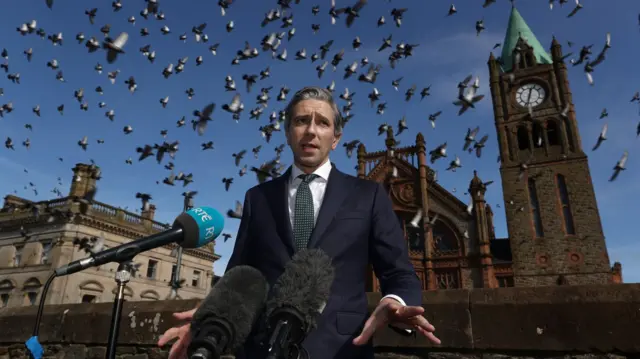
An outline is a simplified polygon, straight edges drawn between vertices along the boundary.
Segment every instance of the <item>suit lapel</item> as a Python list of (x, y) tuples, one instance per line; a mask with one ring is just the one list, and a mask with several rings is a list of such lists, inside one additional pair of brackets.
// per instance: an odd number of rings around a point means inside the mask
[(333, 166), (329, 177), (322, 205), (320, 209), (317, 221), (308, 244), (308, 248), (317, 248), (324, 233), (333, 220), (336, 213), (344, 201), (351, 190), (351, 186), (345, 176)]
[(277, 225), (283, 241), (291, 257), (294, 253), (294, 248), (293, 235), (289, 213), (288, 202), (288, 184), (291, 173), (291, 166), (284, 174), (276, 179), (277, 183), (277, 187), (270, 196), (272, 199), (273, 213), (276, 214)]

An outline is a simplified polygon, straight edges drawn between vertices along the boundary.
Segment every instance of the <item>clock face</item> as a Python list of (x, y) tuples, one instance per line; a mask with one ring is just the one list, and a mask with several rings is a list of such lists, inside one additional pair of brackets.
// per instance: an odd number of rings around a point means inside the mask
[(537, 84), (532, 83), (521, 86), (516, 92), (516, 100), (519, 105), (525, 107), (535, 107), (539, 105), (544, 101), (545, 97), (545, 91), (543, 87)]

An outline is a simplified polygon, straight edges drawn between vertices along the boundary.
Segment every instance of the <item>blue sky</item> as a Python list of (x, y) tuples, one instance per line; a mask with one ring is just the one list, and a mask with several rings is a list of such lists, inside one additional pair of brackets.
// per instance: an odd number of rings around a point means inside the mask
[[(295, 36), (280, 47), (288, 49), (288, 62), (274, 61), (268, 51), (235, 67), (230, 65), (235, 54), (248, 41), (257, 48), (263, 36), (280, 30), (280, 21), (260, 28), (263, 17), (277, 2), (238, 0), (222, 18), (216, 1), (159, 1), (166, 20), (144, 19), (138, 14), (145, 5), (143, 0), (125, 0), (121, 12), (113, 12), (109, 1), (56, 0), (52, 11), (41, 1), (6, 0), (0, 15), (0, 47), (9, 50), (10, 73), (20, 72), (21, 85), (12, 84), (2, 72), (0, 104), (13, 102), (15, 110), (0, 120), (0, 137), (14, 139), (16, 151), (0, 148), (0, 194), (13, 193), (35, 200), (49, 199), (59, 176), (63, 181), (62, 192), (68, 191), (73, 164), (93, 159), (104, 169), (96, 199), (116, 206), (138, 208), (135, 192), (150, 192), (157, 207), (156, 219), (169, 222), (181, 211), (183, 188), (155, 184), (169, 173), (152, 159), (137, 163), (136, 146), (163, 142), (159, 130), (168, 129), (168, 140), (180, 140), (180, 149), (175, 159), (176, 171), (193, 172), (194, 182), (186, 188), (199, 191), (195, 204), (212, 206), (224, 213), (256, 183), (255, 176), (238, 177), (231, 153), (263, 144), (259, 160), (246, 156), (245, 164), (256, 165), (273, 158), (275, 146), (285, 142), (283, 133), (276, 133), (267, 145), (257, 129), (268, 122), (269, 113), (283, 109), (286, 103), (274, 101), (280, 87), (285, 85), (293, 91), (307, 85), (327, 86), (334, 78), (338, 94), (346, 87), (356, 94), (353, 109), (355, 116), (345, 129), (344, 140), (360, 139), (370, 152), (383, 149), (383, 138), (377, 136), (377, 128), (383, 121), (394, 125), (404, 115), (410, 128), (398, 138), (404, 146), (413, 143), (418, 130), (425, 135), (429, 151), (447, 140), (450, 156), (459, 153), (464, 167), (455, 173), (445, 172), (448, 161), (436, 162), (440, 183), (466, 201), (464, 194), (475, 168), (483, 180), (496, 180), (486, 195), (494, 208), (497, 236), (507, 237), (504, 211), (494, 205), (502, 202), (493, 116), (489, 97), (487, 59), (494, 44), (503, 42), (511, 4), (502, 0), (483, 10), (480, 1), (458, 1), (458, 13), (447, 18), (449, 2), (370, 1), (350, 30), (345, 27), (344, 17), (332, 26), (328, 14), (330, 0), (304, 1), (293, 7)], [(588, 86), (580, 65), (570, 70), (570, 79), (583, 145), (591, 148), (606, 120), (609, 127), (608, 139), (597, 152), (589, 152), (591, 170), (611, 260), (622, 262), (626, 282), (640, 282), (640, 245), (634, 232), (635, 211), (640, 191), (636, 129), (639, 107), (629, 102), (639, 87), (640, 70), (632, 62), (640, 56), (639, 2), (631, 0), (585, 1), (583, 9), (573, 18), (566, 18), (574, 4), (549, 9), (546, 1), (518, 1), (517, 7), (544, 47), (548, 47), (554, 34), (564, 46), (564, 52), (578, 51), (582, 45), (594, 44), (594, 52), (600, 49), (608, 31), (613, 41), (607, 60), (594, 72), (595, 86)], [(343, 80), (344, 66), (365, 56), (384, 66), (375, 85), (389, 105), (383, 116), (377, 115), (366, 97), (373, 87), (353, 79)], [(74, 40), (77, 32), (103, 40), (100, 27), (110, 23), (112, 35), (127, 31), (130, 36), (126, 51), (114, 64), (108, 64), (103, 50), (91, 54)], [(308, 56), (329, 39), (335, 40), (327, 60), (344, 47), (345, 57), (335, 73), (328, 69), (321, 80), (317, 79), (314, 62), (294, 60), (296, 51), (306, 47)], [(459, 117), (453, 102), (457, 83), (470, 73), (481, 78), (480, 92), (488, 95), (476, 108)], [(176, 129), (176, 121), (211, 102), (218, 104), (205, 135), (200, 137), (188, 126)], [(401, 61), (394, 71), (387, 65), (388, 50), (378, 54), (377, 49), (390, 33), (394, 41), (420, 45), (411, 57)], [(466, 128), (478, 125), (490, 137), (482, 160), (460, 151)], [(246, 107), (238, 124), (220, 107), (234, 96), (224, 90), (224, 76), (233, 76)], [(22, 37), (15, 28), (34, 19), (48, 34), (63, 32), (64, 46), (55, 46), (34, 34)], [(259, 122), (248, 118), (261, 87), (273, 86), (269, 105)], [(241, 74), (256, 74), (270, 65), (272, 77), (258, 83), (248, 95)], [(630, 152), (627, 169), (614, 184), (606, 181), (625, 148)], [(233, 237), (226, 244), (219, 240), (215, 249), (223, 258), (213, 266), (217, 274), (224, 270), (234, 242)], [(415, 83), (419, 89), (431, 85), (431, 96), (419, 102), (419, 95), (408, 103), (403, 100), (405, 90)], [(347, 159), (342, 147), (331, 158), (343, 172), (354, 173), (355, 158)], [(168, 64), (189, 56), (184, 72), (165, 79), (161, 73)], [(206, 21), (209, 43), (196, 43), (190, 28)], [(395, 27), (389, 13), (393, 7), (408, 7), (401, 28)], [(82, 87), (90, 110), (82, 112), (72, 93)], [(158, 56), (152, 65), (137, 49), (150, 43)], [(45, 64), (56, 58), (67, 82), (56, 81), (56, 73)], [(130, 76), (137, 78), (138, 90), (131, 95), (124, 82)], [(428, 114), (443, 110), (435, 130), (428, 124)], [(91, 25), (84, 11), (98, 6), (95, 25)], [(227, 219), (225, 231), (234, 234), (240, 221)], [(475, 33), (475, 22), (483, 17), (486, 29), (479, 37)], [(115, 85), (110, 84), (105, 73), (120, 69)], [(86, 153), (76, 143), (86, 134), (90, 143)], [(236, 178), (229, 192), (225, 192), (222, 177)], [(214, 151), (201, 151), (201, 143), (211, 140), (216, 146)], [(358, 35), (363, 43), (359, 51), (352, 50), (351, 41)], [(22, 187), (32, 181), (39, 190), (39, 197)], [(393, 79), (404, 77), (398, 92), (390, 86)], [(208, 52), (209, 45), (220, 42), (217, 57)], [(33, 47), (33, 60), (28, 63), (22, 51)], [(104, 115), (110, 108), (117, 112), (113, 123)], [(225, 24), (233, 19), (236, 30), (227, 34)], [(197, 94), (189, 101), (184, 91), (191, 86)], [(375, 21), (383, 14), (388, 23), (378, 28)], [(169, 95), (169, 105), (164, 110), (158, 100)], [(606, 106), (610, 118), (600, 121), (599, 114)], [(102, 76), (92, 69), (99, 62), (105, 67)], [(42, 117), (35, 117), (31, 108), (40, 104)], [(159, 29), (166, 24), (173, 33), (164, 36)], [(133, 126), (133, 134), (123, 135), (125, 125)], [(320, 5), (318, 16), (311, 15), (312, 5)], [(203, 55), (204, 63), (196, 68), (195, 57)], [(28, 137), (32, 146), (28, 150), (20, 144)], [(338, 7), (351, 5), (351, 1), (336, 0)], [(314, 35), (310, 24), (320, 24), (320, 31)], [(140, 37), (142, 27), (148, 27), (150, 36)], [(103, 86), (104, 96), (94, 92), (96, 86)], [(126, 21), (130, 15), (136, 16), (135, 26)], [(178, 39), (183, 32), (188, 34), (186, 44)], [(64, 117), (55, 109), (65, 103)], [(284, 153), (283, 162), (290, 165), (290, 154)], [(124, 161), (131, 156), (136, 161), (130, 166)], [(574, 43), (572, 51), (565, 46), (568, 40)], [(101, 100), (108, 105), (102, 110), (97, 105)], [(23, 126), (32, 123), (33, 133)]]

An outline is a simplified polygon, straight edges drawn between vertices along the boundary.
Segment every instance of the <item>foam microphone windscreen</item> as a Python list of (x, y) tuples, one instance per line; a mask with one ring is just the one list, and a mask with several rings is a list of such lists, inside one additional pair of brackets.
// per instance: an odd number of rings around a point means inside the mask
[(276, 310), (288, 307), (295, 309), (304, 317), (305, 334), (316, 328), (316, 320), (322, 312), (329, 297), (334, 278), (334, 269), (331, 258), (323, 251), (319, 249), (308, 249), (297, 252), (290, 261), (286, 264), (284, 272), (276, 282), (273, 288), (272, 296), (266, 303), (266, 314), (269, 318)]
[(245, 342), (259, 313), (264, 307), (269, 290), (269, 286), (267, 281), (260, 271), (252, 267), (244, 265), (239, 265), (229, 270), (212, 288), (210, 292), (194, 314), (191, 327), (192, 336), (203, 330), (203, 325), (218, 320), (230, 327), (232, 334), (227, 345), (227, 350), (233, 352)]

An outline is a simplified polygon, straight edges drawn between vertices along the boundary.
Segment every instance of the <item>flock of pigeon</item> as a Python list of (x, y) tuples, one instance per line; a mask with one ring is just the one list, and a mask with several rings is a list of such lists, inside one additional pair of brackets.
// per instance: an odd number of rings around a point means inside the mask
[[(275, 146), (275, 155), (256, 167), (244, 164), (246, 155), (260, 160), (261, 150), (269, 144), (274, 134), (282, 131), (284, 112), (268, 110), (273, 94), (277, 102), (286, 104), (290, 89), (285, 85), (274, 91), (273, 86), (263, 87), (258, 91), (254, 105), (249, 106), (252, 90), (259, 82), (271, 77), (271, 61), (308, 61), (321, 80), (326, 71), (343, 72), (342, 81), (356, 81), (372, 85), (367, 100), (378, 115), (383, 115), (388, 105), (382, 99), (381, 88), (388, 85), (375, 82), (383, 68), (397, 69), (405, 59), (412, 56), (420, 44), (406, 43), (390, 35), (382, 40), (378, 52), (387, 55), (386, 63), (374, 63), (366, 57), (345, 59), (345, 49), (335, 48), (333, 39), (322, 43), (312, 52), (311, 45), (295, 50), (292, 59), (287, 51), (293, 50), (289, 44), (299, 31), (319, 32), (323, 23), (350, 28), (355, 22), (370, 21), (366, 0), (350, 0), (350, 6), (336, 7), (335, 0), (311, 7), (312, 16), (319, 20), (307, 29), (295, 26), (294, 13), (301, 0), (277, 0), (259, 25), (265, 34), (256, 48), (247, 40), (232, 59), (214, 59), (237, 67), (248, 61), (258, 61), (264, 68), (257, 74), (245, 74), (238, 80), (227, 74), (224, 79), (225, 90), (234, 94), (230, 102), (222, 104), (212, 102), (177, 121), (174, 127), (194, 130), (194, 136), (202, 136), (212, 124), (215, 112), (221, 110), (229, 114), (233, 120), (252, 119), (260, 121), (258, 127), (264, 142), (232, 154), (239, 178), (252, 172), (260, 182), (280, 175), (286, 167), (280, 160), (285, 144)], [(68, 45), (67, 34), (43, 30), (35, 19), (16, 25), (16, 36), (37, 36), (50, 43), (41, 46), (84, 46), (89, 53), (104, 52), (104, 61), (96, 64), (94, 69), (99, 75), (104, 73), (112, 85), (123, 83), (132, 94), (138, 90), (138, 81), (134, 75), (120, 76), (118, 61), (125, 56), (144, 56), (150, 63), (154, 63), (157, 49), (151, 43), (136, 49), (127, 45), (132, 36), (147, 37), (154, 28), (153, 17), (161, 24), (166, 17), (160, 0), (140, 0), (140, 9), (134, 3), (113, 0), (110, 7), (87, 8), (83, 13), (92, 26), (100, 19), (100, 13), (108, 11), (124, 14), (128, 23), (138, 28), (113, 30), (110, 24), (95, 27), (103, 36), (78, 32)], [(180, 182), (185, 188), (194, 181), (193, 174), (176, 171), (174, 162), (181, 143), (176, 140), (165, 140), (172, 130), (159, 129), (163, 142), (140, 145), (124, 163), (131, 165), (138, 161), (156, 161), (170, 173), (157, 184), (173, 186)], [(34, 116), (41, 117), (41, 105), (6, 102), (1, 101), (4, 94), (11, 95), (11, 86), (20, 86), (21, 74), (13, 70), (13, 63), (20, 61), (32, 62), (34, 48), (8, 50), (0, 45), (0, 73), (5, 72), (6, 83), (0, 82), (0, 119), (10, 120), (14, 106), (32, 106)], [(193, 25), (190, 31), (176, 35), (167, 25), (159, 25), (161, 34), (175, 37), (181, 42), (194, 41), (209, 50), (194, 60), (195, 66), (200, 66), (210, 56), (217, 57), (219, 46), (232, 47), (229, 43), (210, 41), (207, 33), (208, 23)], [(452, 88), (452, 104), (458, 108), (457, 115), (463, 115), (486, 96), (478, 93), (480, 78), (470, 75), (459, 82), (457, 94)], [(567, 54), (568, 66), (582, 65), (589, 84), (594, 85), (594, 70), (605, 60), (612, 39), (608, 33), (602, 50), (594, 57), (590, 46), (584, 46), (577, 55)], [(464, 140), (464, 152), (475, 153), (479, 159), (490, 135), (479, 136), (480, 127), (468, 128)], [(222, 17), (217, 17), (213, 22), (224, 20), (226, 32), (234, 32), (235, 24), (228, 14), (233, 12), (234, 0), (217, 0)], [(176, 63), (168, 63), (158, 75), (166, 79), (178, 75), (191, 65), (189, 57), (179, 57)], [(388, 18), (397, 29), (403, 25), (403, 16), (408, 8), (394, 8), (387, 14), (378, 14), (376, 26), (385, 26)], [(354, 120), (353, 106), (355, 93), (346, 88), (337, 96), (345, 104), (340, 108), (347, 123)], [(431, 86), (419, 88), (415, 84), (404, 90), (404, 100), (409, 103), (416, 96), (419, 102), (430, 96)], [(74, 84), (73, 96), (82, 112), (96, 107), (85, 98), (85, 84)], [(380, 136), (395, 127), (396, 137), (409, 128), (403, 116), (396, 126), (386, 123), (377, 128)], [(429, 152), (431, 164), (447, 156), (447, 141), (442, 142)], [(55, 72), (57, 81), (66, 82), (63, 71), (57, 59), (49, 59), (45, 65)], [(100, 100), (97, 105), (109, 121), (116, 122), (116, 110)], [(95, 239), (91, 241), (78, 239), (76, 244), (91, 252), (104, 245)], [(611, 181), (624, 169), (628, 154), (626, 150), (615, 166)], [(196, 189), (183, 192), (185, 210), (192, 207)], [(231, 218), (241, 218), (242, 204), (238, 201), (226, 214)], [(20, 142), (7, 136), (3, 146), (10, 151), (18, 151)], [(361, 141), (354, 140), (343, 143), (349, 159)], [(80, 151), (86, 151), (91, 144), (88, 135), (76, 141)], [(136, 198), (142, 200), (144, 210), (153, 198), (149, 193), (137, 192)], [(461, 166), (460, 158), (456, 155), (445, 170), (454, 171)], [(427, 115), (433, 129), (443, 110)], [(593, 150), (597, 149), (606, 138), (607, 128), (605, 124)], [(404, 77), (400, 76), (390, 83), (395, 91), (399, 91)], [(575, 6), (567, 17), (574, 17), (584, 6), (576, 0)], [(478, 20), (474, 26), (479, 36), (485, 29), (484, 20)], [(226, 192), (234, 182), (233, 175), (222, 179)], [(351, 44), (354, 51), (362, 46), (361, 37), (355, 36)], [(215, 149), (213, 141), (201, 142), (202, 151)], [(62, 115), (73, 103), (59, 104), (56, 110)], [(455, 16), (458, 10), (452, 3), (445, 16)], [(169, 95), (158, 99), (163, 108), (169, 104)], [(45, 5), (55, 12), (56, 3), (52, 0), (46, 0)], [(135, 131), (130, 124), (123, 127), (124, 136)], [(194, 88), (186, 88), (185, 93), (189, 99), (195, 96)], [(331, 92), (336, 92), (336, 81), (332, 80), (327, 87)], [(488, 8), (497, 0), (485, 0), (481, 7)], [(83, 200), (92, 201), (97, 191), (92, 191)], [(26, 118), (24, 128), (33, 131), (33, 125)], [(636, 93), (630, 101), (640, 103), (640, 93)], [(28, 138), (21, 143), (27, 150), (31, 144)], [(105, 91), (98, 85), (94, 91), (100, 95)], [(271, 111), (266, 121), (260, 120), (266, 111)], [(39, 193), (31, 181), (24, 189), (30, 188)], [(59, 196), (65, 195), (56, 187), (52, 192)], [(113, 70), (107, 72), (101, 63), (106, 63)], [(549, 7), (554, 8), (554, 0), (549, 0)], [(558, 0), (560, 6), (569, 0)], [(640, 122), (636, 130), (640, 136)], [(608, 116), (605, 109), (601, 118)], [(232, 236), (224, 234), (225, 241)], [(98, 145), (105, 142), (98, 138)]]

